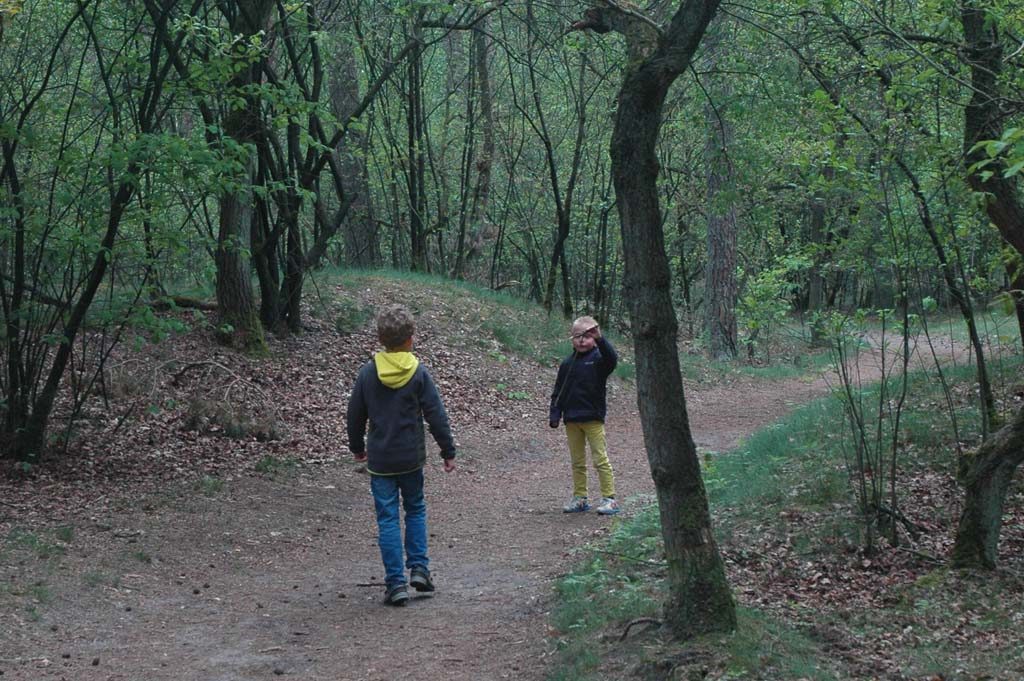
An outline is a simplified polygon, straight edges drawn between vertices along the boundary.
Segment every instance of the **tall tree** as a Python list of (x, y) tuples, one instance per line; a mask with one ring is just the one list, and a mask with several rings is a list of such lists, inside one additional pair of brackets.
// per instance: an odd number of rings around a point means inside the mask
[[(994, 567), (1005, 498), (1016, 470), (1024, 460), (1024, 407), (1011, 423), (1002, 429), (978, 451), (962, 458), (960, 465), (961, 480), (965, 488), (965, 501), (952, 554), (952, 563), (958, 567)], [(961, 4), (960, 19), (964, 33), (966, 62), (971, 74), (971, 97), (965, 108), (964, 149), (968, 162), (986, 161), (985, 154), (978, 144), (986, 140), (999, 140), (1002, 136), (1005, 113), (1001, 108), (1002, 96), (1000, 84), (1004, 60), (999, 20), (984, 9), (983, 3), (968, 1)], [(998, 162), (987, 167), (987, 172), (968, 168), (968, 180), (972, 188), (983, 196), (987, 213), (1006, 241), (1024, 258), (1024, 203), (1017, 183), (1019, 175), (1009, 172)]]
[[(374, 221), (365, 157), (367, 137), (360, 130), (350, 129), (340, 146), (339, 153), (342, 173), (351, 187), (351, 203), (344, 230), (345, 260), (350, 265), (363, 268), (381, 266), (382, 257), (379, 231)], [(359, 69), (351, 37), (338, 35), (339, 45), (335, 53), (336, 68), (330, 69), (328, 77), (332, 112), (339, 121), (347, 121), (359, 105), (360, 97)]]
[(250, 233), (253, 217), (252, 177), (254, 170), (255, 153), (254, 146), (262, 127), (259, 98), (252, 91), (260, 81), (260, 66), (253, 52), (254, 42), (266, 27), (274, 5), (273, 0), (225, 0), (219, 4), (233, 35), (240, 37), (231, 44), (238, 67), (228, 86), (239, 93), (238, 103), (231, 106), (222, 122), (224, 134), (236, 145), (241, 171), (237, 182), (221, 194), (216, 253), (216, 295), (222, 322), (222, 338), (232, 346), (249, 351), (258, 351), (265, 348), (265, 341), (252, 287), (249, 262)]
[(705, 272), (705, 326), (708, 337), (708, 353), (715, 360), (729, 360), (736, 358), (738, 345), (736, 312), (737, 292), (736, 272), (738, 219), (734, 198), (734, 175), (731, 148), (734, 135), (727, 104), (732, 92), (728, 77), (717, 71), (728, 42), (725, 33), (729, 25), (720, 19), (710, 28), (706, 45), (709, 100), (705, 103), (707, 188), (707, 262)]
[(660, 168), (656, 152), (664, 102), (669, 88), (688, 66), (719, 5), (718, 0), (684, 0), (664, 30), (638, 11), (607, 2), (596, 2), (573, 27), (604, 32), (614, 30), (626, 36), (628, 56), (615, 117), (611, 147), (612, 167), (625, 259), (625, 285), (634, 335), (639, 408), (649, 463), (656, 488), (669, 572), (670, 593), (665, 608), (666, 621), (675, 635), (681, 637), (736, 628), (735, 606), (712, 529), (706, 492), (688, 420), (679, 363), (677, 340), (678, 328), (671, 296), (670, 272), (665, 248), (657, 181)]

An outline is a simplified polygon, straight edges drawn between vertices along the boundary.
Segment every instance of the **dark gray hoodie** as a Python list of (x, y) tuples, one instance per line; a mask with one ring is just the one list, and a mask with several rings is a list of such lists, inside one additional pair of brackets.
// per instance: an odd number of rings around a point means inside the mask
[[(396, 371), (394, 364), (386, 363), (388, 358), (412, 353), (378, 353), (376, 358), (361, 368), (351, 394), (347, 411), (347, 428), (350, 450), (355, 454), (368, 453), (368, 472), (377, 475), (396, 475), (417, 470), (425, 466), (426, 456), (424, 425), (425, 419), (433, 437), (440, 448), (442, 459), (453, 459), (456, 453), (445, 408), (429, 372), (413, 358)], [(396, 379), (395, 374), (405, 374)]]

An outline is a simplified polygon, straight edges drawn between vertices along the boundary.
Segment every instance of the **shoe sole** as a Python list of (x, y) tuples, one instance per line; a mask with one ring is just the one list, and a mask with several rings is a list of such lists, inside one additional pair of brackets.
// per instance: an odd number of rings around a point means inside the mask
[(397, 607), (405, 606), (409, 599), (410, 598), (407, 592), (403, 591), (392, 595), (386, 598), (384, 602), (387, 605)]
[(424, 579), (415, 574), (410, 580), (410, 586), (419, 592), (431, 593), (435, 591), (435, 587), (429, 579)]

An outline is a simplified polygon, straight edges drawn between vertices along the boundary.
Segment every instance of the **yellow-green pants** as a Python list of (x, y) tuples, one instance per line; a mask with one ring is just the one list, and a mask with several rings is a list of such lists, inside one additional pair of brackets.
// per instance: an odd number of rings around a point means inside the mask
[(604, 424), (600, 420), (582, 423), (566, 423), (565, 425), (571, 459), (574, 496), (587, 497), (586, 443), (589, 442), (593, 466), (597, 472), (603, 497), (615, 497), (613, 470), (608, 458), (604, 428)]

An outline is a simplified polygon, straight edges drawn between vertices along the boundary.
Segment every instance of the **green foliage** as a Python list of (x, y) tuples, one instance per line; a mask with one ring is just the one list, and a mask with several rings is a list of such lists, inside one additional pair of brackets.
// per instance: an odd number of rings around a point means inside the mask
[(292, 457), (281, 458), (271, 455), (265, 455), (255, 464), (254, 469), (257, 473), (265, 474), (275, 476), (292, 472), (297, 468), (299, 464), (298, 460)]
[(195, 491), (206, 496), (215, 496), (224, 490), (225, 483), (222, 478), (207, 475), (203, 475), (194, 485)]
[(655, 615), (657, 610), (657, 602), (649, 584), (640, 573), (625, 562), (618, 564), (613, 557), (595, 556), (586, 561), (556, 585), (557, 604), (551, 615), (551, 625), (559, 632), (555, 644), (558, 651), (558, 665), (548, 679), (589, 679), (588, 675), (600, 661), (593, 642), (593, 633), (614, 623), (624, 623), (637, 617)]
[(740, 339), (747, 347), (747, 355), (753, 358), (756, 347), (763, 346), (770, 349), (773, 334), (784, 325), (791, 310), (791, 299), (800, 286), (797, 282), (800, 274), (810, 268), (812, 260), (803, 256), (788, 256), (778, 258), (774, 266), (763, 269), (747, 278), (746, 287), (737, 304), (737, 320), (744, 332)]
[(840, 403), (833, 398), (824, 398), (795, 409), (785, 419), (755, 433), (736, 450), (725, 455), (705, 453), (703, 458), (705, 483), (712, 506), (716, 508), (749, 508), (751, 514), (760, 509), (770, 515), (773, 507), (793, 503), (814, 507), (826, 506), (836, 500), (836, 494), (845, 489), (845, 471), (839, 451), (844, 422)]
[[(980, 172), (982, 179), (987, 180), (998, 172), (1005, 178), (1009, 178), (1019, 175), (1024, 169), (1024, 127), (1008, 127), (999, 140), (987, 140), (977, 143), (971, 151), (983, 150), (987, 157), (973, 164), (969, 170), (973, 172)], [(997, 161), (1001, 163), (996, 169), (992, 167)]]
[(337, 312), (334, 321), (334, 327), (337, 332), (344, 335), (350, 334), (362, 328), (371, 317), (370, 311), (355, 301), (342, 298), (336, 305)]
[(498, 392), (501, 393), (510, 400), (526, 400), (530, 399), (530, 395), (528, 392), (515, 390), (509, 390), (509, 387), (503, 383), (498, 383), (495, 387)]
[(10, 549), (26, 551), (34, 555), (37, 559), (48, 560), (62, 556), (66, 553), (65, 540), (61, 538), (68, 536), (67, 528), (62, 526), (55, 531), (55, 540), (35, 532), (14, 527), (9, 533), (6, 541)]
[(844, 677), (829, 653), (816, 641), (786, 622), (752, 609), (738, 608), (738, 625), (734, 635), (720, 640), (729, 656), (725, 679), (769, 678), (838, 681)]

